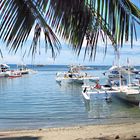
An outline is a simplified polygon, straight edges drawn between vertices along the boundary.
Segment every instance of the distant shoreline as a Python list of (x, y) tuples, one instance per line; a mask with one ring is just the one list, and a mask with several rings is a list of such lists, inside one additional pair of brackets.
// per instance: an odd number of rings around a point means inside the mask
[[(27, 64), (25, 65), (29, 65), (42, 66), (69, 66), (69, 64)], [(111, 65), (93, 65), (89, 64), (91, 65), (81, 65), (84, 66), (102, 66), (100, 67), (104, 66), (102, 67), (107, 66), (113, 66)], [(16, 64), (10, 64), (12, 63), (8, 64), (7, 62), (7, 65), (18, 65)], [(75, 65), (76, 65), (76, 64), (75, 63)], [(78, 65), (78, 64), (77, 63), (77, 65)]]

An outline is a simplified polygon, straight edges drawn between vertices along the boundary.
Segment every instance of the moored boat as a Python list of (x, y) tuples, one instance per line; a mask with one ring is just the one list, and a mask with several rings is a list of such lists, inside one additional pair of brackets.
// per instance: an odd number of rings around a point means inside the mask
[(13, 78), (22, 77), (22, 74), (20, 72), (16, 71), (12, 70), (14, 71), (11, 71), (11, 74), (7, 77), (9, 78)]
[(120, 98), (131, 103), (138, 104), (140, 103), (140, 87), (138, 86), (131, 86), (123, 85), (125, 86), (120, 86), (112, 87), (113, 90), (117, 91), (117, 93), (115, 95)]
[(6, 64), (1, 64), (0, 67), (0, 77), (8, 77), (11, 73), (12, 72), (8, 69), (11, 68)]
[(30, 68), (29, 70), (25, 64), (20, 65), (17, 66), (18, 68), (19, 73), (23, 74), (21, 75), (28, 74), (29, 74), (30, 70)]
[(115, 92), (110, 86), (106, 85), (101, 85), (98, 83), (97, 83), (93, 85), (83, 85), (82, 88), (82, 94), (84, 98), (84, 99), (89, 100), (90, 100), (90, 98), (92, 94), (97, 96), (101, 96), (100, 97), (105, 99), (107, 102), (111, 102), (111, 93), (114, 93)]
[(90, 81), (94, 81), (99, 80), (99, 77), (89, 75), (85, 72), (81, 72), (81, 71), (80, 67), (76, 66), (71, 66), (69, 70), (67, 71), (69, 72), (58, 72), (56, 75), (56, 81), (59, 83), (71, 83), (84, 84), (84, 82)]
[(112, 73), (115, 69), (116, 73), (117, 74), (113, 73), (114, 75), (114, 76), (110, 78), (110, 75), (108, 75), (108, 83), (110, 84), (112, 88), (116, 93), (115, 95), (120, 98), (128, 102), (134, 103), (135, 104), (139, 104), (140, 102), (140, 92), (139, 79), (136, 84), (133, 79), (136, 77), (136, 73), (133, 71), (135, 70), (133, 67), (133, 70), (130, 66), (124, 67), (115, 66), (108, 70)]

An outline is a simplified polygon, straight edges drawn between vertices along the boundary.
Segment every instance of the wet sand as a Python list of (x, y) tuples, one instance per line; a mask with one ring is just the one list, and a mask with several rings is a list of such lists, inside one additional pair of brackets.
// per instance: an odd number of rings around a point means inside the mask
[(140, 140), (140, 122), (136, 123), (131, 123), (108, 125), (96, 125), (80, 126), (72, 127), (54, 128), (43, 129), (33, 130), (21, 130), (1, 131), (0, 134), (0, 140), (111, 140), (115, 139), (124, 140)]

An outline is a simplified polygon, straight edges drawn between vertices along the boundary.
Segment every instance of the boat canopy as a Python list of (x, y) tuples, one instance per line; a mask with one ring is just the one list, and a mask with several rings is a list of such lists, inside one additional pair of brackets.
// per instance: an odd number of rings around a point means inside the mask
[(8, 68), (10, 67), (6, 64), (1, 64), (0, 67), (3, 67)]

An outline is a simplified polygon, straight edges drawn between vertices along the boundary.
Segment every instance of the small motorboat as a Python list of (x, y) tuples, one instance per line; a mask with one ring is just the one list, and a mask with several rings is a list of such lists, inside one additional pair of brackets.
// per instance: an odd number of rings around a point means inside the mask
[(97, 83), (93, 85), (83, 85), (82, 88), (82, 94), (84, 98), (84, 99), (89, 100), (90, 100), (90, 95), (93, 94), (97, 96), (100, 96), (104, 98), (107, 102), (111, 102), (112, 101), (111, 97), (111, 93), (116, 93), (116, 90), (114, 90), (110, 87), (112, 86), (106, 85), (99, 85), (99, 83)]
[(56, 75), (56, 81), (61, 84), (62, 83), (71, 83), (84, 84), (84, 82), (88, 82), (89, 81), (94, 82), (100, 79), (98, 78), (100, 77), (92, 76), (90, 75), (85, 72), (81, 72), (81, 67), (75, 66), (71, 66), (69, 70), (67, 71), (69, 72), (58, 72)]
[(22, 77), (22, 74), (20, 72), (16, 71), (11, 71), (11, 74), (7, 77), (9, 78), (13, 78)]
[(17, 65), (19, 73), (23, 74), (21, 75), (28, 74), (29, 74), (30, 70), (30, 68), (29, 70), (25, 64), (20, 64), (22, 65)]
[(10, 67), (6, 64), (0, 64), (0, 78), (3, 77), (8, 77), (10, 75), (11, 71), (9, 69)]

